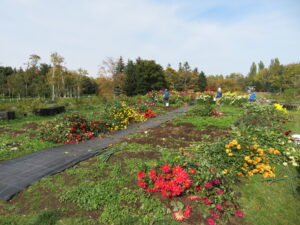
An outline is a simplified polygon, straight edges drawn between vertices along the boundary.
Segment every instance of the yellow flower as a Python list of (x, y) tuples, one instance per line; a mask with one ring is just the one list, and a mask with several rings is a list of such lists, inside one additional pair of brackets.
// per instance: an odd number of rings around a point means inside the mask
[(226, 151), (227, 155), (229, 153), (231, 153), (231, 149), (226, 149)]
[(254, 173), (254, 174), (259, 172), (259, 170), (258, 169), (254, 169), (253, 168), (252, 173)]
[(228, 153), (228, 156), (231, 156), (229, 157), (233, 156), (233, 153)]
[(241, 149), (241, 145), (237, 145), (237, 149)]
[(255, 137), (252, 138), (253, 142), (254, 141), (258, 139)]
[(238, 142), (235, 140), (234, 139), (231, 143), (233, 144), (231, 145), (237, 145)]
[(246, 161), (250, 160), (250, 157), (249, 156), (245, 156), (244, 159)]
[(238, 177), (239, 176), (243, 176), (243, 173), (239, 172), (237, 172)]
[(253, 146), (254, 149), (257, 149), (258, 146), (255, 144)]
[(229, 148), (229, 145), (227, 144), (226, 143), (225, 148)]
[(228, 173), (227, 169), (224, 169), (223, 172), (224, 175)]
[(279, 150), (275, 150), (274, 153), (275, 154), (280, 154), (280, 151)]
[(249, 176), (253, 176), (253, 174), (250, 170), (247, 174)]
[(269, 148), (269, 153), (273, 153), (275, 149), (273, 148)]

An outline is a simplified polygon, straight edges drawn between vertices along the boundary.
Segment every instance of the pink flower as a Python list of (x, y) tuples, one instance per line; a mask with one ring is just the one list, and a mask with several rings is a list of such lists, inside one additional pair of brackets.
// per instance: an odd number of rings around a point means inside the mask
[(222, 210), (223, 208), (223, 206), (218, 204), (216, 204), (216, 208), (219, 210)]
[(178, 221), (183, 221), (185, 218), (182, 212), (180, 211), (173, 213), (174, 218)]
[(215, 179), (213, 182), (216, 184), (220, 184), (220, 180), (219, 179)]
[(208, 224), (209, 225), (217, 225), (214, 220), (215, 219), (210, 218), (207, 218), (206, 221)]
[(208, 183), (204, 184), (204, 186), (208, 188), (212, 188), (212, 183)]
[(216, 192), (221, 195), (221, 193), (222, 195), (224, 191), (220, 189), (221, 190), (217, 190)]
[(235, 214), (240, 217), (243, 217), (244, 216), (243, 212), (239, 211), (241, 210), (236, 210)]
[(188, 196), (188, 199), (193, 200), (200, 200), (200, 197), (198, 196)]
[(203, 204), (210, 205), (212, 204), (212, 202), (208, 200), (204, 200), (203, 202), (205, 203)]

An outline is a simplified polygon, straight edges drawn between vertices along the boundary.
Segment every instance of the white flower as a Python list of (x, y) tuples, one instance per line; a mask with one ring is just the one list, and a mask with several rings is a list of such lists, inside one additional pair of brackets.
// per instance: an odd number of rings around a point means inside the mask
[(290, 155), (290, 152), (286, 152), (286, 155)]
[(286, 166), (289, 164), (286, 162), (284, 162), (283, 165)]
[(292, 165), (296, 167), (296, 166), (300, 166), (295, 162), (293, 162)]

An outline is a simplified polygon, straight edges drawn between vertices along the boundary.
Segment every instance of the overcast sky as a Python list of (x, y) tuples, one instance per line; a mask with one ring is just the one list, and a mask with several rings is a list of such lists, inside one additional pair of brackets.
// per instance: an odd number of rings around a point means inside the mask
[(125, 60), (140, 57), (144, 59), (153, 59), (165, 68), (169, 62), (173, 68), (177, 69), (179, 62), (188, 61), (192, 68), (197, 67), (207, 74), (228, 74), (234, 72), (248, 73), (251, 63), (262, 61), (268, 66), (272, 58), (278, 57), (282, 64), (286, 64), (300, 61), (300, 0), (0, 0), (0, 66), (23, 67), (32, 53), (41, 56), (41, 62), (50, 63), (50, 53), (57, 52), (65, 58), (65, 66), (72, 71), (81, 68), (87, 69), (90, 75), (95, 77), (102, 62), (108, 57), (117, 58), (121, 55)]

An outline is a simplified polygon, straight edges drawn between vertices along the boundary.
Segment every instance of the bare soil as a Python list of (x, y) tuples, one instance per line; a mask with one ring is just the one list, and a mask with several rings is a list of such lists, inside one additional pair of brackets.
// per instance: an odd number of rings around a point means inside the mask
[(211, 142), (221, 138), (225, 137), (229, 134), (229, 130), (220, 130), (220, 128), (213, 126), (209, 126), (202, 130), (196, 130), (194, 125), (190, 123), (184, 123), (176, 125), (169, 123), (164, 124), (166, 125), (147, 130), (149, 135), (145, 137), (141, 137), (125, 140), (129, 143), (148, 144), (155, 146), (160, 146), (168, 148), (172, 148), (176, 149), (188, 147), (193, 142), (209, 141)]

